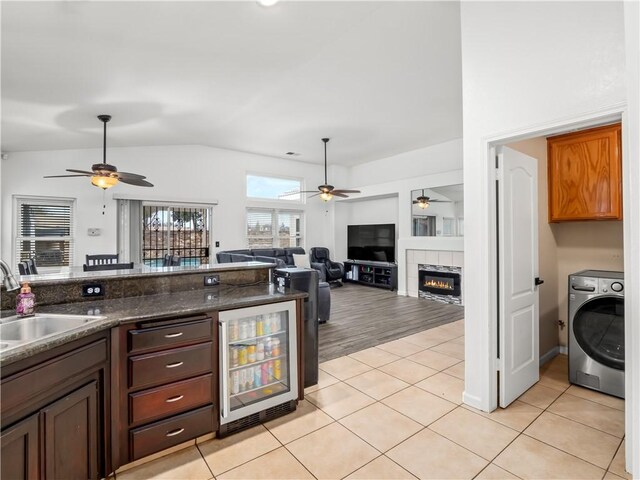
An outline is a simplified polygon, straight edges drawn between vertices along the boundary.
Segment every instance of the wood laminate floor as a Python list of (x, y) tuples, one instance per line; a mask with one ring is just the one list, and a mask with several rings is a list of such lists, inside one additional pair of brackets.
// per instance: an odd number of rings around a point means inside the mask
[(320, 363), (435, 327), (464, 318), (464, 307), (452, 305), (411, 297), (398, 296), (396, 292), (354, 284), (346, 284), (342, 287), (331, 288), (331, 313), (329, 322), (319, 325), (319, 359)]

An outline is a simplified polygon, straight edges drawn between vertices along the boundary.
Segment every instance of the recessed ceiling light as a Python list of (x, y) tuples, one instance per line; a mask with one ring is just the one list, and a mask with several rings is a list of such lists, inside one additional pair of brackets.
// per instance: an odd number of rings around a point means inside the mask
[(258, 0), (257, 3), (265, 7), (270, 7), (276, 4), (280, 0)]

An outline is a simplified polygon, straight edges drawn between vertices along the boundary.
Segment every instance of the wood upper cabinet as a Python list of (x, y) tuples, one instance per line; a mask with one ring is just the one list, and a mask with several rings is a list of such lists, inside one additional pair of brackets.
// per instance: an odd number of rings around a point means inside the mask
[(547, 138), (548, 152), (548, 196), (549, 222), (592, 220), (622, 220), (622, 211), (621, 124), (615, 124)]

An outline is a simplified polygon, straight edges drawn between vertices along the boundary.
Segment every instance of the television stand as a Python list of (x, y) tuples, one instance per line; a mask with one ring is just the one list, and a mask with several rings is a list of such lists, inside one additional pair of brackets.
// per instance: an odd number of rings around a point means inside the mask
[(398, 266), (394, 263), (370, 261), (348, 260), (344, 262), (345, 273), (343, 281), (389, 289), (393, 291), (397, 289), (397, 276)]

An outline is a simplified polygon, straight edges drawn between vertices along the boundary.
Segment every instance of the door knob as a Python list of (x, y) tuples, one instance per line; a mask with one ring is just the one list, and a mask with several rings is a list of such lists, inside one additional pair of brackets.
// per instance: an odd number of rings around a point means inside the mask
[(544, 283), (544, 280), (540, 279), (540, 277), (536, 277), (535, 280), (535, 286), (538, 286)]

